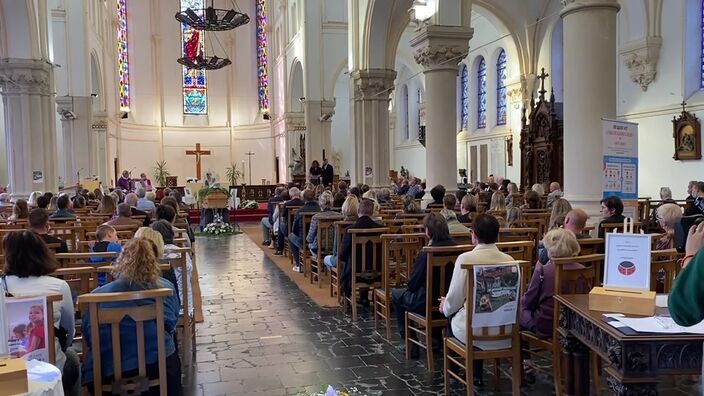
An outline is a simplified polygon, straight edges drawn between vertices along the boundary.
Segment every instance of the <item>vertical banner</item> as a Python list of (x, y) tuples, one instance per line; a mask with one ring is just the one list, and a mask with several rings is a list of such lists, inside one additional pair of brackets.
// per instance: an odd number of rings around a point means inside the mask
[(603, 139), (603, 179), (602, 190), (604, 198), (614, 195), (624, 200), (637, 200), (638, 196), (638, 124), (629, 122), (606, 119), (602, 119)]

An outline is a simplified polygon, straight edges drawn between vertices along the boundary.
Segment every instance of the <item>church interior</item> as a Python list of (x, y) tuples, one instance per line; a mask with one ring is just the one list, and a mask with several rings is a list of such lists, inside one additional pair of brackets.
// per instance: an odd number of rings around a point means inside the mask
[(704, 0), (0, 0), (0, 187), (0, 395), (5, 385), (29, 395), (140, 394), (183, 395), (535, 395), (701, 395), (704, 335), (704, 189), (700, 116), (704, 106)]

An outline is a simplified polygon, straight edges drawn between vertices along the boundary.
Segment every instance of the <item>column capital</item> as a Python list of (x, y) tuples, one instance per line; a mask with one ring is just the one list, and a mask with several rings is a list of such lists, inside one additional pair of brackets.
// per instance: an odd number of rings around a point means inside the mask
[(397, 74), (395, 70), (387, 69), (366, 69), (364, 70), (356, 70), (351, 73), (354, 85), (354, 96), (355, 100), (388, 100), (391, 92), (394, 87), (394, 81)]
[(47, 61), (41, 60), (6, 58), (0, 60), (0, 91), (4, 94), (29, 94), (52, 95), (51, 76), (52, 66)]
[(469, 41), (473, 35), (473, 29), (469, 27), (455, 26), (427, 25), (417, 29), (416, 34), (410, 41), (411, 46), (415, 49), (414, 57), (416, 62), (427, 69), (456, 69), (460, 61), (467, 56), (469, 49)]
[(569, 14), (592, 9), (612, 9), (617, 13), (621, 7), (617, 0), (561, 0), (561, 2), (563, 9), (560, 13), (560, 17), (563, 18)]

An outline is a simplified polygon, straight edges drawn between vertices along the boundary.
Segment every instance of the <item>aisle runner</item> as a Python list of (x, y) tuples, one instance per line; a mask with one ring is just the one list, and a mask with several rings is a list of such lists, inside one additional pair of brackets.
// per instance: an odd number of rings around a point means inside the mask
[(329, 275), (322, 277), (321, 285), (320, 289), (316, 284), (311, 284), (309, 278), (300, 273), (293, 272), (289, 257), (285, 256), (274, 256), (274, 250), (262, 245), (262, 237), (261, 226), (242, 226), (241, 229), (257, 246), (261, 248), (265, 255), (273, 262), (307, 295), (320, 307), (327, 308), (338, 307), (337, 297), (330, 297)]

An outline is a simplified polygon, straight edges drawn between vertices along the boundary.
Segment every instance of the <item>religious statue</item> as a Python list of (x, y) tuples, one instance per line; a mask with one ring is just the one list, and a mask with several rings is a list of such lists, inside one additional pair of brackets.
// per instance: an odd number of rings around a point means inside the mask
[(404, 168), (404, 166), (401, 166), (400, 173), (400, 174), (403, 178), (407, 179), (409, 178), (409, 174), (408, 169)]
[(291, 157), (293, 162), (290, 166), (292, 169), (292, 175), (306, 175), (305, 154), (305, 135), (301, 134), (299, 137), (299, 154), (297, 154), (296, 150), (293, 146), (291, 149), (292, 154)]
[(692, 113), (686, 110), (686, 102), (682, 102), (682, 111), (679, 117), (673, 117), (673, 134), (675, 149), (675, 153), (673, 157), (676, 160), (697, 160), (701, 159), (701, 125), (699, 119)]

